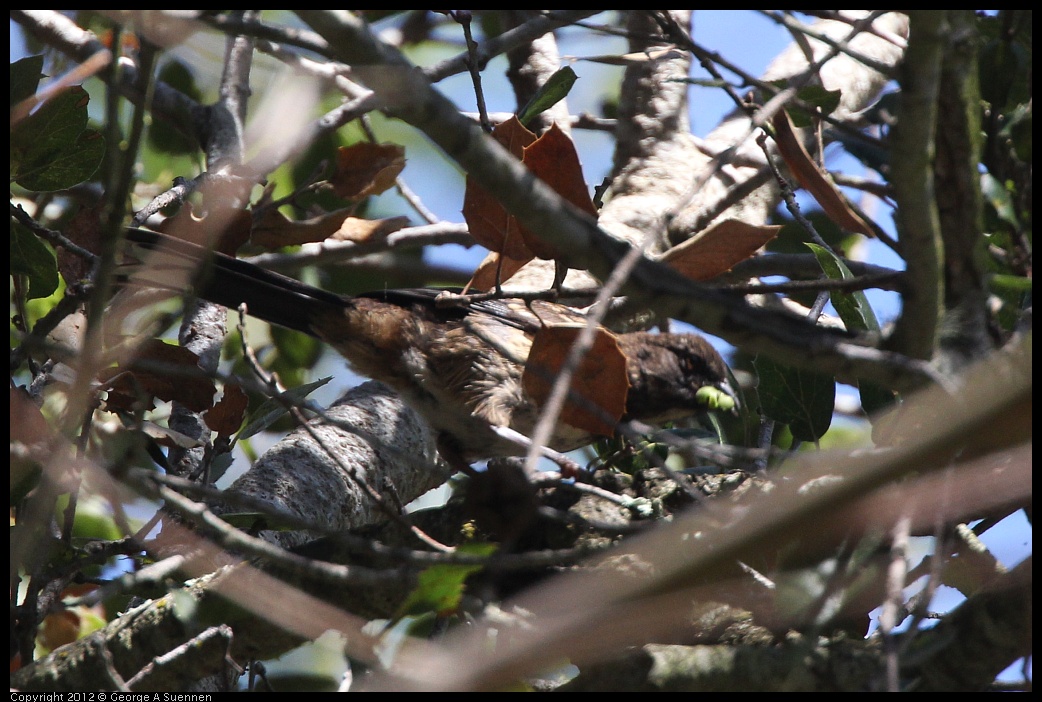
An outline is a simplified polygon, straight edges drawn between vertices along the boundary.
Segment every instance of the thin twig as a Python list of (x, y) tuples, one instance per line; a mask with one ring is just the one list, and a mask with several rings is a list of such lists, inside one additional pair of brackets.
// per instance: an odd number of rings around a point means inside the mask
[(782, 293), (811, 292), (847, 292), (870, 289), (893, 290), (899, 288), (904, 276), (900, 271), (887, 274), (859, 276), (842, 279), (796, 280), (779, 283), (766, 283), (732, 284), (720, 288), (748, 295)]
[(448, 10), (448, 14), (462, 27), (467, 47), (467, 67), (470, 74), (474, 90), (479, 117), (479, 121), (486, 134), (493, 130), (488, 116), (482, 87), (479, 61), (477, 49), (477, 44), (474, 40), (471, 31), (471, 14), (469, 10)]
[[(758, 10), (762, 15), (796, 33), (802, 34), (821, 42), (849, 56), (884, 75), (890, 75), (892, 71), (891, 67), (851, 48), (849, 44), (851, 37), (838, 41), (808, 25), (804, 24), (784, 13), (770, 10)], [(865, 20), (871, 18), (866, 27), (872, 27), (873, 20), (885, 11), (876, 11), (867, 18), (860, 18), (851, 22), (852, 26), (862, 32), (866, 26)]]

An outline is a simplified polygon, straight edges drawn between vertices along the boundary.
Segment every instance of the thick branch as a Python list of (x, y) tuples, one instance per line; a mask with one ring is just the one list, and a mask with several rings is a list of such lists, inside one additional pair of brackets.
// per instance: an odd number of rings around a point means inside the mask
[(920, 663), (917, 691), (984, 690), (1006, 668), (1018, 659), (1032, 654), (1031, 612), (1033, 603), (1032, 570), (1033, 558), (1028, 558), (986, 590), (970, 597), (934, 628), (920, 634), (915, 644), (915, 650), (928, 652)]
[(973, 12), (966, 10), (951, 12), (951, 31), (943, 62), (938, 100), (937, 150), (935, 168), (937, 206), (941, 234), (944, 244), (944, 318), (939, 340), (940, 365), (947, 370), (956, 371), (967, 364), (984, 357), (993, 347), (988, 328), (987, 292), (983, 277), (986, 241), (983, 235), (979, 164), (982, 146), (981, 103), (978, 74), (977, 47), (980, 41)]
[(935, 144), (941, 65), (948, 25), (945, 12), (919, 11), (910, 14), (909, 46), (901, 72), (902, 95), (898, 121), (891, 134), (890, 178), (898, 205), (896, 220), (907, 266), (908, 281), (912, 282), (903, 297), (903, 308), (891, 338), (891, 347), (911, 357), (928, 360), (933, 356), (943, 293), (941, 266), (943, 250), (936, 200), (934, 169)]
[[(310, 431), (299, 428), (279, 442), (228, 489), (232, 494), (240, 493), (264, 500), (277, 508), (329, 529), (348, 530), (379, 521), (381, 510), (358, 484), (364, 480), (392, 504), (406, 504), (444, 482), (450, 473), (438, 460), (430, 428), (391, 391), (381, 384), (370, 382), (349, 391), (327, 411), (330, 418), (359, 430), (361, 435), (324, 421), (312, 422)], [(311, 539), (307, 534), (275, 532), (267, 536), (287, 548)], [(394, 485), (393, 493), (386, 490), (384, 485)]]
[[(653, 251), (660, 252), (669, 246), (665, 236), (667, 217), (687, 191), (692, 176), (706, 168), (709, 159), (697, 148), (690, 132), (686, 81), (691, 65), (690, 54), (674, 50), (661, 58), (633, 63), (626, 68), (621, 88), (613, 169), (612, 197), (601, 210), (599, 222), (605, 230), (638, 246), (644, 245), (646, 237), (651, 237)], [(647, 12), (633, 10), (628, 13), (627, 29), (630, 37), (629, 51), (635, 53), (651, 49), (659, 35), (658, 26)], [(680, 26), (690, 26), (690, 11), (670, 11), (670, 18)]]

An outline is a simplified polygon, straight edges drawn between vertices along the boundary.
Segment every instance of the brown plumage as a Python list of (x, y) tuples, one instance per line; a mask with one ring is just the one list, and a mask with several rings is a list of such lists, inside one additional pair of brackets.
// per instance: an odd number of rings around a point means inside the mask
[[(130, 243), (163, 254), (165, 261), (180, 260), (183, 267), (209, 260), (209, 271), (195, 293), (201, 298), (233, 309), (245, 302), (249, 315), (312, 335), (333, 346), (357, 372), (393, 387), (438, 433), (445, 458), (467, 462), (524, 453), (524, 448), (497, 428), (508, 428), (529, 437), (541, 410), (522, 385), (522, 377), (534, 333), (545, 323), (584, 321), (583, 315), (575, 309), (547, 301), (494, 300), (447, 307), (435, 304), (436, 290), (391, 290), (350, 297), (333, 294), (225, 255), (213, 253), (162, 234), (137, 229), (127, 232)], [(657, 334), (635, 332), (616, 335), (620, 350), (625, 356), (629, 386), (624, 417), (654, 424), (706, 411), (705, 402), (695, 394), (708, 385), (734, 398), (723, 359), (704, 338), (691, 334)], [(567, 451), (592, 442), (598, 436), (589, 430), (559, 422), (548, 445), (554, 450)], [(154, 270), (145, 266), (123, 277), (136, 284), (163, 286)]]

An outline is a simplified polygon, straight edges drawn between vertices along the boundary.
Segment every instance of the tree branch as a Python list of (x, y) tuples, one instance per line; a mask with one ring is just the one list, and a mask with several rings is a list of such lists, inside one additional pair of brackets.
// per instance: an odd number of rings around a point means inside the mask
[(900, 74), (902, 95), (898, 121), (890, 135), (891, 147), (890, 178), (897, 203), (896, 223), (901, 234), (909, 280), (914, 282), (905, 293), (901, 312), (889, 342), (890, 347), (913, 358), (931, 360), (934, 351), (943, 298), (943, 281), (941, 269), (943, 246), (937, 209), (933, 163), (936, 152), (936, 129), (944, 38), (949, 30), (945, 12), (911, 12), (908, 50)]
[[(431, 86), (397, 50), (374, 37), (363, 22), (346, 12), (298, 11), (299, 15), (338, 49), (338, 58), (355, 66), (360, 78), (382, 98), (384, 109), (421, 130), (474, 177), (531, 231), (553, 243), (567, 267), (587, 270), (605, 280), (631, 246), (604, 232), (587, 216), (562, 199), (471, 121), (461, 116), (455, 106)], [(664, 316), (681, 318), (747, 349), (767, 353), (789, 364), (874, 381), (891, 388), (909, 389), (929, 380), (944, 382), (924, 364), (852, 344), (844, 338), (804, 322), (756, 309), (728, 295), (712, 291), (645, 257), (638, 262), (624, 291), (637, 306), (654, 309)]]

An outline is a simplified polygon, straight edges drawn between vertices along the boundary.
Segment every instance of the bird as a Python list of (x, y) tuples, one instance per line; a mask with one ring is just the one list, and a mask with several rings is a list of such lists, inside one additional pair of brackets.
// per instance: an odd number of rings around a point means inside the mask
[[(194, 294), (199, 298), (234, 310), (244, 303), (250, 316), (316, 337), (338, 351), (357, 373), (388, 385), (433, 428), (440, 454), (448, 463), (464, 470), (476, 462), (492, 458), (525, 455), (542, 407), (527, 389), (523, 377), (536, 333), (554, 323), (585, 324), (587, 317), (575, 308), (547, 300), (487, 299), (444, 305), (445, 291), (425, 288), (391, 289), (349, 296), (312, 286), (237, 258), (147, 229), (127, 228), (129, 256), (121, 267), (120, 280), (127, 285), (165, 287), (162, 272), (169, 267), (204, 266), (205, 274), (196, 276)], [(655, 425), (714, 409), (734, 410), (739, 404), (724, 359), (705, 338), (697, 334), (635, 331), (611, 335), (625, 359), (626, 400), (621, 419)], [(592, 443), (613, 430), (574, 421), (558, 421), (545, 448), (557, 455)]]

